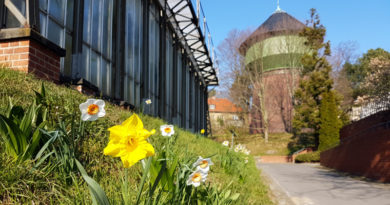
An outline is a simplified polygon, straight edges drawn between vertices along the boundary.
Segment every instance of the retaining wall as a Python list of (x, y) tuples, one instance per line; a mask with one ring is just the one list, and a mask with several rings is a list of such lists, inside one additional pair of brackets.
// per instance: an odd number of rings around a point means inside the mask
[(390, 111), (384, 111), (363, 119), (344, 127), (340, 132), (340, 145), (334, 148), (322, 152), (320, 158), (321, 165), (341, 171), (363, 176), (384, 182), (390, 182)]

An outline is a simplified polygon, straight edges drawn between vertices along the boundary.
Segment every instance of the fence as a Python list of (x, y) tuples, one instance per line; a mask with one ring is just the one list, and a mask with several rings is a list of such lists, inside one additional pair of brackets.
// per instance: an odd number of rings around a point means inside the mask
[(351, 112), (350, 117), (352, 121), (357, 121), (361, 119), (365, 118), (376, 113), (383, 111), (390, 110), (390, 96), (388, 96), (388, 99), (385, 98), (381, 100), (370, 100), (366, 102), (361, 103), (360, 106), (352, 107), (352, 111)]

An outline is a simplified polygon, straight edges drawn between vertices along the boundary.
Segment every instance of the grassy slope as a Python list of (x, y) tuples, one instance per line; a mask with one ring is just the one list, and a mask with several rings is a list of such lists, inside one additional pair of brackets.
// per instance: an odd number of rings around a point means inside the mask
[[(15, 200), (22, 200), (22, 202), (41, 201), (48, 203), (59, 201), (65, 204), (74, 203), (90, 204), (89, 193), (84, 183), (79, 183), (75, 185), (67, 185), (58, 174), (52, 173), (43, 177), (40, 170), (31, 170), (32, 162), (27, 162), (22, 165), (16, 166), (4, 152), (4, 147), (0, 139), (0, 201), (7, 203), (15, 203)], [(176, 154), (182, 159), (189, 156), (197, 157), (215, 155), (211, 158), (215, 164), (212, 168), (212, 172), (208, 178), (208, 182), (218, 184), (223, 187), (232, 182), (232, 191), (242, 193), (238, 204), (271, 204), (267, 194), (268, 190), (263, 183), (255, 166), (254, 160), (250, 156), (248, 165), (243, 163), (244, 155), (234, 154), (239, 160), (229, 169), (223, 167), (221, 163), (227, 150), (218, 143), (175, 127), (179, 137), (174, 148)], [(101, 155), (108, 141), (107, 127), (120, 123), (129, 117), (132, 113), (107, 103), (106, 108), (107, 116), (92, 123), (86, 139), (79, 146), (81, 153), (80, 159), (88, 171), (103, 187), (110, 198), (120, 200), (120, 180), (124, 173), (124, 169), (119, 159)], [(3, 113), (9, 97), (13, 99), (14, 104), (26, 106), (33, 101), (33, 89), (38, 91), (42, 82), (31, 76), (0, 68), (0, 113)], [(79, 113), (78, 105), (89, 97), (80, 94), (76, 91), (63, 86), (58, 86), (51, 83), (44, 83), (52, 102), (51, 115), (60, 118), (66, 118), (73, 113)], [(160, 119), (141, 115), (142, 120), (147, 129), (157, 129), (165, 122)], [(140, 162), (129, 169), (130, 180), (134, 185), (131, 190), (135, 189), (139, 181), (140, 171)], [(163, 148), (159, 146), (159, 141), (165, 140), (157, 136), (151, 136), (151, 141), (157, 152)], [(135, 192), (131, 194), (135, 196)]]

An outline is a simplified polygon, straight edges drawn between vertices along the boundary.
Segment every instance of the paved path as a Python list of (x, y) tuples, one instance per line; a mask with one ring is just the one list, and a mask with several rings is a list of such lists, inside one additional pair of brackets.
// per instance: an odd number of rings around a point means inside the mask
[[(386, 184), (363, 181), (362, 180), (342, 175), (338, 173), (322, 167), (320, 165), (306, 164), (270, 164), (258, 163), (257, 166), (271, 183), (271, 189), (275, 194), (279, 204), (312, 205), (390, 205), (390, 184)], [(285, 197), (280, 196), (280, 192), (284, 192)]]

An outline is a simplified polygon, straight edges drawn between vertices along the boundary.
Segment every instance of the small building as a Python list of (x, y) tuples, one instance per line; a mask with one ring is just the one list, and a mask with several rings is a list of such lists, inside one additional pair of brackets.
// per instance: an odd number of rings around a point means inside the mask
[(239, 107), (235, 106), (230, 100), (224, 98), (220, 98), (212, 97), (208, 99), (211, 126), (214, 133), (216, 129), (221, 128), (227, 126), (235, 126), (239, 127), (244, 125), (244, 121), (242, 117), (241, 116), (243, 110)]

